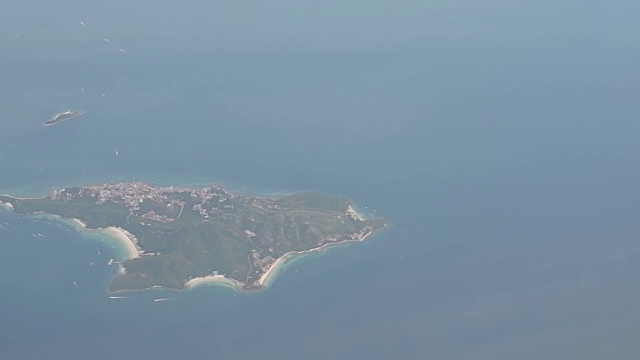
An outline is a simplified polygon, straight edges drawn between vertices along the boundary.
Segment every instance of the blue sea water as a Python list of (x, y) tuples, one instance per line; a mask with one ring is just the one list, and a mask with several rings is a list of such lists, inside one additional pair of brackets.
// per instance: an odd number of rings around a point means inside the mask
[[(116, 1), (91, 6), (67, 0), (51, 4), (34, 1), (15, 4), (0, 15), (0, 192), (26, 196), (44, 195), (53, 187), (135, 179), (163, 184), (221, 183), (237, 191), (276, 193), (309, 190), (345, 195), (370, 212), (390, 219), (395, 226), (363, 243), (339, 247), (290, 262), (266, 292), (243, 294), (221, 287), (204, 287), (188, 292), (149, 291), (112, 300), (103, 292), (115, 269), (105, 264), (122, 250), (61, 222), (0, 213), (0, 359), (256, 359), (442, 359), (633, 359), (638, 352), (640, 314), (638, 197), (640, 176), (638, 42), (631, 1), (613, 5), (569, 1), (516, 4), (437, 1), (399, 5), (377, 0), (361, 6), (331, 0), (321, 7), (283, 0), (274, 4), (199, 2), (192, 9), (161, 1), (152, 8)], [(86, 110), (86, 116), (47, 128), (40, 124), (54, 113), (70, 108)], [(129, 53), (125, 55), (102, 40), (106, 36)]]

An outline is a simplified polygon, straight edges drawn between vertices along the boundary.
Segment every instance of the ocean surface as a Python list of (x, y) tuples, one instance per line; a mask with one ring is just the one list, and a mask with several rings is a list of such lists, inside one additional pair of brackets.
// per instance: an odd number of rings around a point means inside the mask
[[(174, 2), (131, 3), (120, 0), (90, 5), (68, 0), (54, 3), (29, 1), (7, 7), (0, 17), (0, 193), (40, 197), (55, 187), (135, 179), (160, 184), (222, 184), (237, 192), (280, 193), (309, 190), (346, 196), (371, 215), (391, 219), (394, 227), (361, 243), (337, 247), (288, 262), (266, 292), (240, 293), (224, 287), (203, 287), (187, 292), (149, 291), (111, 300), (104, 290), (115, 270), (106, 261), (123, 256), (121, 248), (99, 235), (80, 232), (68, 223), (0, 211), (0, 359), (545, 359), (634, 359), (640, 351), (640, 227), (638, 201), (640, 197), (640, 82), (637, 4), (560, 1), (525, 4), (499, 2), (389, 2), (301, 4), (293, 1), (224, 3), (196, 1), (189, 9)], [(85, 110), (87, 115), (50, 127), (41, 126), (52, 114), (69, 109)]]

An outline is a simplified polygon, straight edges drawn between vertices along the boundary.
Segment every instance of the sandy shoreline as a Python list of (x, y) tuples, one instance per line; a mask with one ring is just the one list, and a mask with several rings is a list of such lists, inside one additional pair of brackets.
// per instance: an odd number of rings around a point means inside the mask
[[(162, 291), (181, 292), (192, 290), (202, 286), (221, 286), (230, 288), (236, 291), (245, 291), (235, 280), (227, 278), (223, 275), (209, 275), (207, 276), (193, 278), (187, 281), (181, 289), (175, 288), (169, 288), (157, 285), (141, 289), (129, 289), (110, 291), (108, 285), (106, 292), (109, 294), (127, 294), (158, 290)], [(118, 273), (119, 274), (127, 273), (121, 264)]]
[(221, 285), (231, 287), (235, 289), (241, 289), (241, 288), (236, 281), (228, 278), (223, 275), (208, 275), (210, 276), (199, 277), (191, 279), (184, 284), (185, 289), (190, 289), (205, 285)]
[[(103, 232), (125, 245), (127, 251), (126, 258), (131, 259), (138, 258), (139, 256), (138, 248), (136, 244), (122, 229), (115, 227), (92, 229), (88, 228), (86, 223), (79, 219), (75, 218), (69, 219), (61, 217), (57, 215), (43, 212), (37, 212), (33, 214), (43, 214), (64, 220), (69, 220), (76, 224), (86, 231), (98, 231)], [(13, 204), (0, 201), (0, 207), (6, 207), (7, 209), (14, 210)], [(10, 196), (12, 199), (23, 200), (37, 200), (43, 198), (21, 198)]]
[(110, 294), (117, 294), (137, 292), (142, 292), (150, 290), (185, 291), (192, 290), (201, 286), (223, 286), (238, 291), (247, 291), (251, 292), (264, 290), (268, 288), (268, 282), (288, 260), (298, 256), (321, 251), (329, 247), (342, 245), (353, 242), (361, 242), (375, 232), (371, 232), (360, 239), (348, 240), (335, 243), (328, 243), (313, 249), (302, 251), (293, 251), (285, 254), (273, 263), (267, 271), (263, 274), (258, 281), (262, 288), (245, 290), (237, 281), (220, 274), (193, 278), (187, 281), (182, 289), (165, 288), (161, 286), (154, 286), (144, 289), (128, 290), (106, 291)]
[(87, 228), (87, 224), (76, 218), (70, 219), (78, 224), (83, 230), (88, 231), (99, 231), (105, 233), (109, 236), (120, 241), (125, 246), (127, 250), (127, 254), (126, 256), (127, 260), (138, 258), (139, 254), (137, 246), (132, 239), (127, 236), (125, 232), (121, 229), (116, 227), (109, 227), (105, 228), (91, 229)]
[(267, 282), (271, 276), (273, 276), (284, 264), (287, 260), (295, 257), (298, 255), (303, 255), (315, 252), (320, 252), (325, 249), (332, 246), (337, 246), (347, 244), (353, 242), (362, 242), (375, 231), (370, 232), (361, 239), (347, 240), (335, 243), (334, 242), (325, 244), (319, 247), (313, 249), (301, 251), (293, 251), (285, 253), (282, 257), (278, 258), (270, 267), (260, 278), (258, 281), (261, 286), (266, 287)]
[(41, 212), (36, 212), (31, 215), (43, 215), (74, 224), (77, 229), (88, 232), (98, 232), (103, 233), (108, 236), (124, 245), (126, 249), (126, 254), (125, 256), (126, 260), (134, 259), (139, 257), (138, 247), (132, 239), (121, 229), (116, 227), (98, 228), (96, 229), (88, 228), (86, 223), (76, 218), (63, 218), (58, 215)]
[(139, 252), (136, 244), (120, 229), (116, 227), (108, 227), (108, 228), (100, 230), (105, 232), (109, 235), (119, 240), (126, 246), (127, 252), (127, 260), (135, 259), (139, 257)]
[(78, 224), (84, 229), (88, 228), (87, 227), (86, 223), (85, 223), (82, 221), (78, 219), (74, 218), (72, 220), (76, 222)]
[(366, 219), (363, 215), (356, 210), (352, 205), (348, 205), (347, 213), (348, 212), (350, 212), (354, 214), (358, 221), (365, 221)]

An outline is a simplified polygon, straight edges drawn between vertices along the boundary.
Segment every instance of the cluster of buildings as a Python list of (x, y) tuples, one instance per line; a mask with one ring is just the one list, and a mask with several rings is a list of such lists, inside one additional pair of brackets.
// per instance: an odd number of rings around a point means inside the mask
[(146, 199), (156, 201), (162, 201), (168, 199), (168, 196), (164, 194), (164, 188), (157, 188), (141, 183), (132, 182), (130, 183), (106, 184), (102, 186), (84, 188), (85, 191), (89, 192), (91, 196), (96, 198), (95, 204), (101, 204), (109, 201), (125, 205), (131, 212), (140, 211), (140, 205)]
[[(165, 215), (161, 214), (157, 214), (154, 210), (151, 210), (146, 213), (141, 215), (142, 218), (149, 219), (161, 222), (168, 223), (177, 219), (178, 218), (180, 213), (175, 218)], [(178, 202), (177, 206), (182, 206), (181, 203), (184, 204), (183, 202), (179, 201)], [(176, 206), (171, 203), (166, 206), (169, 207)]]
[[(213, 208), (217, 209), (221, 206), (225, 208), (230, 207), (228, 199), (233, 199), (234, 195), (228, 193), (218, 187), (213, 186), (195, 189), (188, 189), (174, 186), (162, 187), (155, 187), (141, 182), (127, 182), (129, 183), (106, 184), (99, 186), (92, 186), (80, 188), (54, 190), (51, 199), (71, 200), (76, 196), (90, 196), (95, 198), (95, 205), (111, 202), (124, 205), (133, 213), (140, 211), (144, 201), (150, 201), (167, 204), (167, 213), (174, 213), (183, 209), (186, 203), (179, 195), (187, 193), (196, 204), (191, 209), (197, 211), (206, 221), (210, 215), (207, 209), (202, 206), (212, 200), (216, 204)], [(179, 215), (174, 218), (157, 208), (146, 212), (142, 217), (164, 222), (174, 221)]]

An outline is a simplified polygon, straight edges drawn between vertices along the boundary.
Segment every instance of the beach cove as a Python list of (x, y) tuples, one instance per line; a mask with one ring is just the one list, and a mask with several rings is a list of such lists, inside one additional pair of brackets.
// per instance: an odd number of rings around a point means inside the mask
[[(67, 219), (54, 214), (50, 214), (42, 212), (38, 212), (25, 216), (33, 218), (53, 221), (68, 226), (88, 239), (95, 241), (97, 239), (102, 242), (111, 243), (116, 251), (115, 256), (118, 262), (122, 262), (139, 257), (140, 250), (136, 243), (121, 229), (116, 227), (112, 227), (93, 229), (87, 227), (85, 223), (78, 219)], [(8, 211), (12, 212), (14, 208), (10, 203), (0, 202), (0, 211)]]

